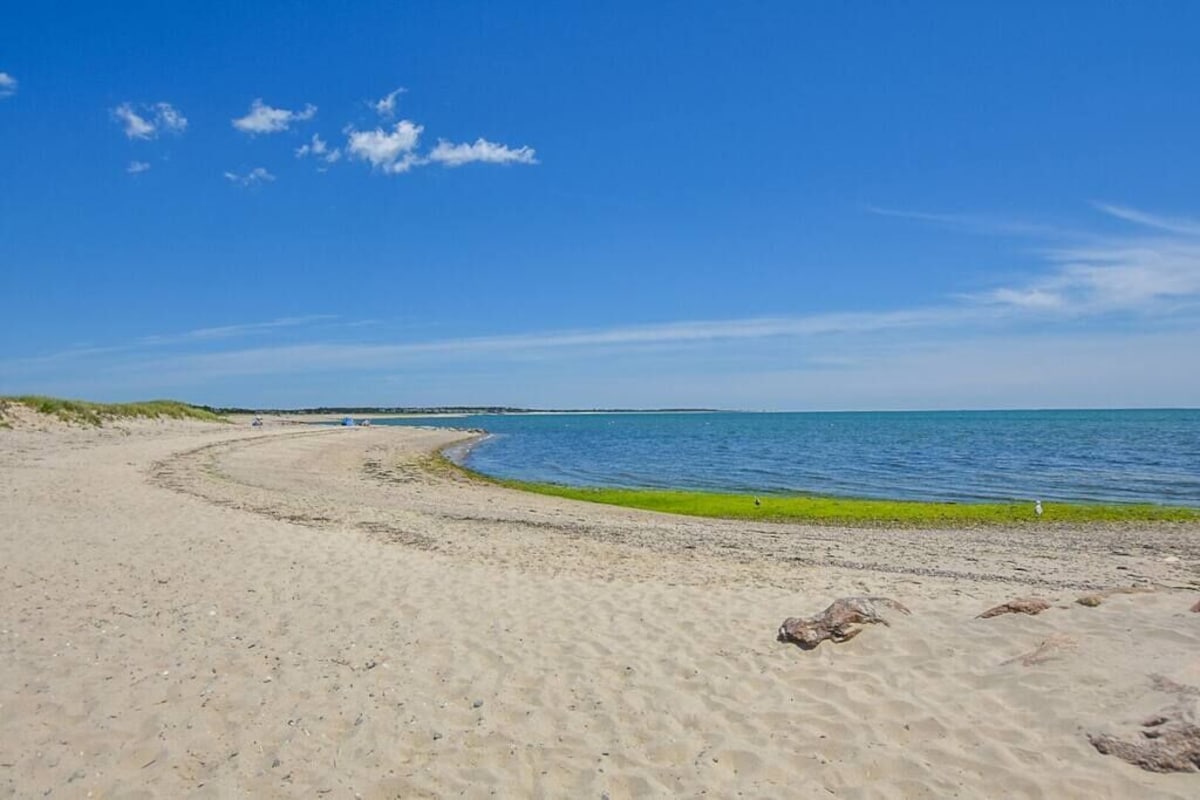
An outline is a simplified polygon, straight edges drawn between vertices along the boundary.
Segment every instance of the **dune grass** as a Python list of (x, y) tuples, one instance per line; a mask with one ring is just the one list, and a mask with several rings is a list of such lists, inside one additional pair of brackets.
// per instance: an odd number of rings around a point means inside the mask
[(458, 465), (444, 456), (437, 456), (428, 466), (440, 472), (454, 470), (473, 479), (520, 490), (583, 501), (692, 516), (745, 520), (867, 527), (932, 527), (937, 528), (1055, 524), (1178, 522), (1200, 522), (1200, 510), (1150, 505), (1090, 504), (1043, 502), (1043, 515), (1037, 516), (1033, 503), (956, 503), (863, 499), (793, 495), (759, 495), (759, 506), (752, 495), (649, 489), (588, 488), (491, 478)]
[(110, 420), (140, 418), (151, 418), (190, 419), (215, 422), (226, 422), (224, 418), (210, 410), (177, 401), (167, 400), (109, 404), (34, 395), (0, 397), (0, 415), (6, 405), (15, 404), (22, 405), (41, 413), (56, 417), (64, 422), (90, 426), (99, 426)]

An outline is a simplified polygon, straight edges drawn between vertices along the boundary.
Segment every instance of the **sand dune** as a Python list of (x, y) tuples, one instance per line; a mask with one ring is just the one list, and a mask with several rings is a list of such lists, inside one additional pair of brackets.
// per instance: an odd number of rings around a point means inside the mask
[[(696, 797), (1195, 797), (1200, 774), (1153, 774), (1096, 751), (1085, 735), (1096, 730), (1124, 734), (1172, 699), (1156, 677), (1200, 687), (1200, 614), (1191, 613), (1200, 562), (1200, 530), (1174, 527), (1014, 531), (860, 531), (686, 519), (570, 502), (469, 483), (424, 469), (423, 456), (460, 434), (396, 428), (314, 429), (146, 423), (102, 430), (0, 430), (0, 797)], [(773, 639), (783, 617), (816, 613), (840, 594), (893, 596), (913, 610), (846, 643), (804, 651)], [(1053, 602), (1042, 615), (975, 619), (980, 611), (1012, 597), (1032, 594)], [(1134, 584), (1158, 587), (1153, 593), (1110, 595), (1094, 609), (1072, 602), (1086, 590)]]

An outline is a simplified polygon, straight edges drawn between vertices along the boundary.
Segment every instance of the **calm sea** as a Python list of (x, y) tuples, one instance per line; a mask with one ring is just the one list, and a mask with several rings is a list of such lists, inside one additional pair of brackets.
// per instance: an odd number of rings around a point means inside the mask
[(586, 486), (657, 487), (756, 493), (803, 493), (857, 497), (961, 501), (1016, 500), (1142, 502), (1200, 507), (1200, 410), (905, 412), (857, 413), (663, 413), (490, 415), (381, 421), (385, 423), (482, 428), (494, 434), (461, 457), (470, 468), (498, 477)]

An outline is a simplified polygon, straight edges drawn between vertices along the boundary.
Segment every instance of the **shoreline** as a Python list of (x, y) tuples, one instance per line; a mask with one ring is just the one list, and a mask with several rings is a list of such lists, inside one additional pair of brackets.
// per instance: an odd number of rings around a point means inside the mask
[[(465, 437), (445, 430), (379, 426), (356, 429), (142, 422), (106, 429), (0, 430), (0, 796), (118, 794), (136, 786), (155, 796), (342, 794), (361, 797), (514, 796), (874, 795), (987, 797), (1000, 785), (1016, 795), (1185, 798), (1194, 795), (1196, 775), (1149, 773), (1093, 748), (1089, 731), (1136, 738), (1136, 721), (1170, 703), (1169, 685), (1200, 686), (1200, 615), (1186, 611), (1200, 593), (1200, 530), (1196, 526), (1050, 529), (872, 530), (680, 517), (518, 492), (437, 469), (431, 454)], [(838, 596), (889, 596), (913, 610), (848, 641), (806, 651), (774, 640), (780, 619), (817, 613)], [(1044, 614), (975, 619), (983, 609), (1031, 593), (1050, 602)], [(1103, 597), (1098, 608), (1075, 603), (1085, 591)]]
[[(1056, 463), (1052, 444), (1030, 449), (1015, 459), (988, 445), (991, 427), (968, 431), (967, 438), (979, 445), (976, 455), (968, 457), (935, 439), (930, 449), (899, 446), (902, 434), (884, 436), (884, 452), (873, 459), (869, 446), (841, 440), (842, 428), (825, 435), (815, 452), (797, 462), (786, 455), (787, 426), (774, 439), (775, 423), (744, 429), (736, 423), (710, 429), (680, 421), (661, 430), (650, 421), (609, 429), (606, 423), (555, 426), (496, 419), (470, 421), (509, 440), (461, 462), (491, 478), (533, 488), (552, 485), (599, 492), (685, 492), (694, 498), (805, 498), (811, 501), (897, 503), (903, 512), (917, 504), (944, 507), (993, 507), (988, 515), (994, 519), (1000, 506), (1009, 508), (1001, 515), (1012, 522), (1023, 517), (1015, 511), (1025, 503), (1033, 520), (1039, 502), (1047, 509), (1065, 510), (1067, 517), (1087, 522), (1101, 517), (1200, 519), (1200, 488), (1188, 471), (1195, 428), (1190, 426), (1177, 445), (1148, 453), (1129, 440), (1130, 431), (1143, 430), (1143, 423), (1122, 422), (1121, 435), (1103, 456), (1079, 450), (1079, 438), (1093, 429), (1089, 423), (1068, 445)], [(1190, 418), (1169, 419), (1165, 430), (1181, 430)], [(1159, 465), (1142, 475), (1137, 464), (1153, 461)], [(643, 431), (651, 444), (641, 444)]]
[(442, 428), (430, 426), (428, 430), (449, 430), (471, 434), (469, 439), (440, 448), (437, 454), (468, 478), (517, 490), (608, 505), (710, 518), (805, 523), (824, 525), (864, 525), (877, 528), (922, 526), (951, 527), (960, 525), (1037, 526), (1138, 523), (1200, 525), (1200, 508), (1143, 503), (1083, 502), (1048, 500), (1043, 504), (981, 500), (977, 502), (934, 501), (793, 493), (746, 493), (675, 488), (591, 486), (536, 482), (490, 475), (465, 465), (471, 450), (497, 434), (479, 429)]
[(792, 493), (740, 493), (651, 487), (635, 488), (542, 483), (489, 475), (467, 466), (455, 456), (464, 455), (493, 434), (485, 434), (467, 443), (450, 445), (438, 452), (449, 464), (472, 479), (517, 490), (600, 504), (717, 519), (804, 523), (819, 525), (861, 525), (878, 528), (925, 526), (952, 527), (963, 525), (1014, 526), (1039, 526), (1098, 524), (1200, 524), (1200, 509), (1144, 503), (1092, 503), (1049, 501), (1035, 506), (1027, 502), (948, 502)]

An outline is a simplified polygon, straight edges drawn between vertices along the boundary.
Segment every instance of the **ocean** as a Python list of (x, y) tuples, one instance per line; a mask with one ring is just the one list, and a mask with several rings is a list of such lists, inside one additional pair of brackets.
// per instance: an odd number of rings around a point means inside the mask
[(492, 435), (458, 458), (470, 468), (495, 477), (583, 486), (672, 488), (759, 494), (779, 493), (964, 502), (1005, 501), (1057, 501), (1137, 503), (1200, 507), (1200, 410), (739, 413), (608, 413), (489, 415), (381, 420), (376, 423), (485, 429)]

